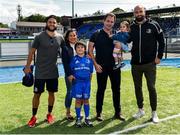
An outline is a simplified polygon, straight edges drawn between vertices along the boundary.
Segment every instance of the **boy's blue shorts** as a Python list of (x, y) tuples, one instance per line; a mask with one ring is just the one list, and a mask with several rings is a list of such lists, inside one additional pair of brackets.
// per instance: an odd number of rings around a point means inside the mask
[(72, 87), (72, 97), (78, 99), (89, 99), (90, 97), (90, 92), (91, 86), (90, 81), (81, 81), (75, 80), (77, 81), (73, 82)]

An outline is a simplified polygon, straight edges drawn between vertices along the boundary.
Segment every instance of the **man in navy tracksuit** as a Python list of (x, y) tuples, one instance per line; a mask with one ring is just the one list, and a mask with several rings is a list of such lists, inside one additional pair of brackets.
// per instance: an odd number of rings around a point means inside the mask
[(139, 5), (134, 8), (134, 12), (135, 20), (132, 24), (130, 28), (131, 29), (130, 34), (130, 40), (128, 41), (132, 41), (132, 48), (131, 52), (132, 56), (131, 62), (132, 66), (132, 73), (135, 89), (135, 93), (139, 110), (138, 111), (133, 117), (137, 119), (145, 115), (145, 113), (143, 109), (143, 103), (142, 82), (142, 77), (144, 73), (145, 78), (146, 78), (149, 95), (150, 103), (152, 111), (152, 118), (151, 118), (154, 123), (157, 123), (159, 120), (156, 112), (157, 104), (157, 95), (155, 86), (156, 76), (156, 64), (159, 64), (163, 56), (164, 46), (165, 46), (163, 34), (162, 30), (157, 22), (154, 21), (145, 17), (146, 15), (145, 10), (146, 9), (142, 6)]

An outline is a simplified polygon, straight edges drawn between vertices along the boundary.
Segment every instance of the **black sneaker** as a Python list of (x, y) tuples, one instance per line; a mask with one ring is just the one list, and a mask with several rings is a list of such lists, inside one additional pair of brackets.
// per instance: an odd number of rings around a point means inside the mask
[(78, 126), (78, 128), (82, 127), (82, 123), (80, 118), (78, 119), (77, 119), (75, 124), (77, 128)]
[(84, 124), (89, 127), (93, 127), (93, 126), (92, 122), (88, 119), (85, 119)]
[(123, 114), (115, 114), (113, 118), (116, 119), (118, 119), (122, 121), (125, 121), (125, 118), (121, 115)]
[(120, 63), (120, 68), (123, 68), (126, 64), (123, 62)]

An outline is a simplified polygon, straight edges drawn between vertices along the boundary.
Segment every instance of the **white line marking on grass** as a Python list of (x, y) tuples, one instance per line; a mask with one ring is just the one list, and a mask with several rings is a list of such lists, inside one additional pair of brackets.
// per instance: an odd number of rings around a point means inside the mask
[(0, 85), (6, 84), (10, 84), (21, 83), (23, 81), (16, 81), (12, 82), (4, 82), (0, 83)]
[[(22, 83), (22, 79), (21, 81), (17, 81), (7, 82), (0, 82), (0, 85), (7, 84), (13, 84), (18, 83)], [(59, 79), (64, 78), (64, 76), (60, 76)], [(22, 77), (23, 77), (23, 76), (22, 75)]]
[[(128, 128), (121, 131), (117, 131), (110, 134), (109, 135), (121, 134), (128, 133), (130, 131), (136, 130), (140, 128), (146, 127), (146, 126), (154, 124), (153, 122), (150, 122), (143, 124)], [(174, 119), (178, 117), (180, 117), (180, 112), (179, 114), (170, 116), (159, 120), (159, 122), (161, 122), (169, 120)]]

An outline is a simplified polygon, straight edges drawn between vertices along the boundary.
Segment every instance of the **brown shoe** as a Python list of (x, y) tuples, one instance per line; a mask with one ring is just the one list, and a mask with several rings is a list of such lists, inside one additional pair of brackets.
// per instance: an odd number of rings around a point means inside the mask
[(115, 114), (113, 118), (116, 119), (118, 119), (122, 121), (125, 121), (125, 118), (121, 115), (123, 114)]
[(96, 120), (100, 122), (101, 121), (103, 121), (103, 119), (101, 115), (102, 114), (97, 114), (96, 116)]
[(73, 121), (74, 119), (74, 117), (70, 115), (65, 117), (67, 118), (66, 119), (69, 121)]

